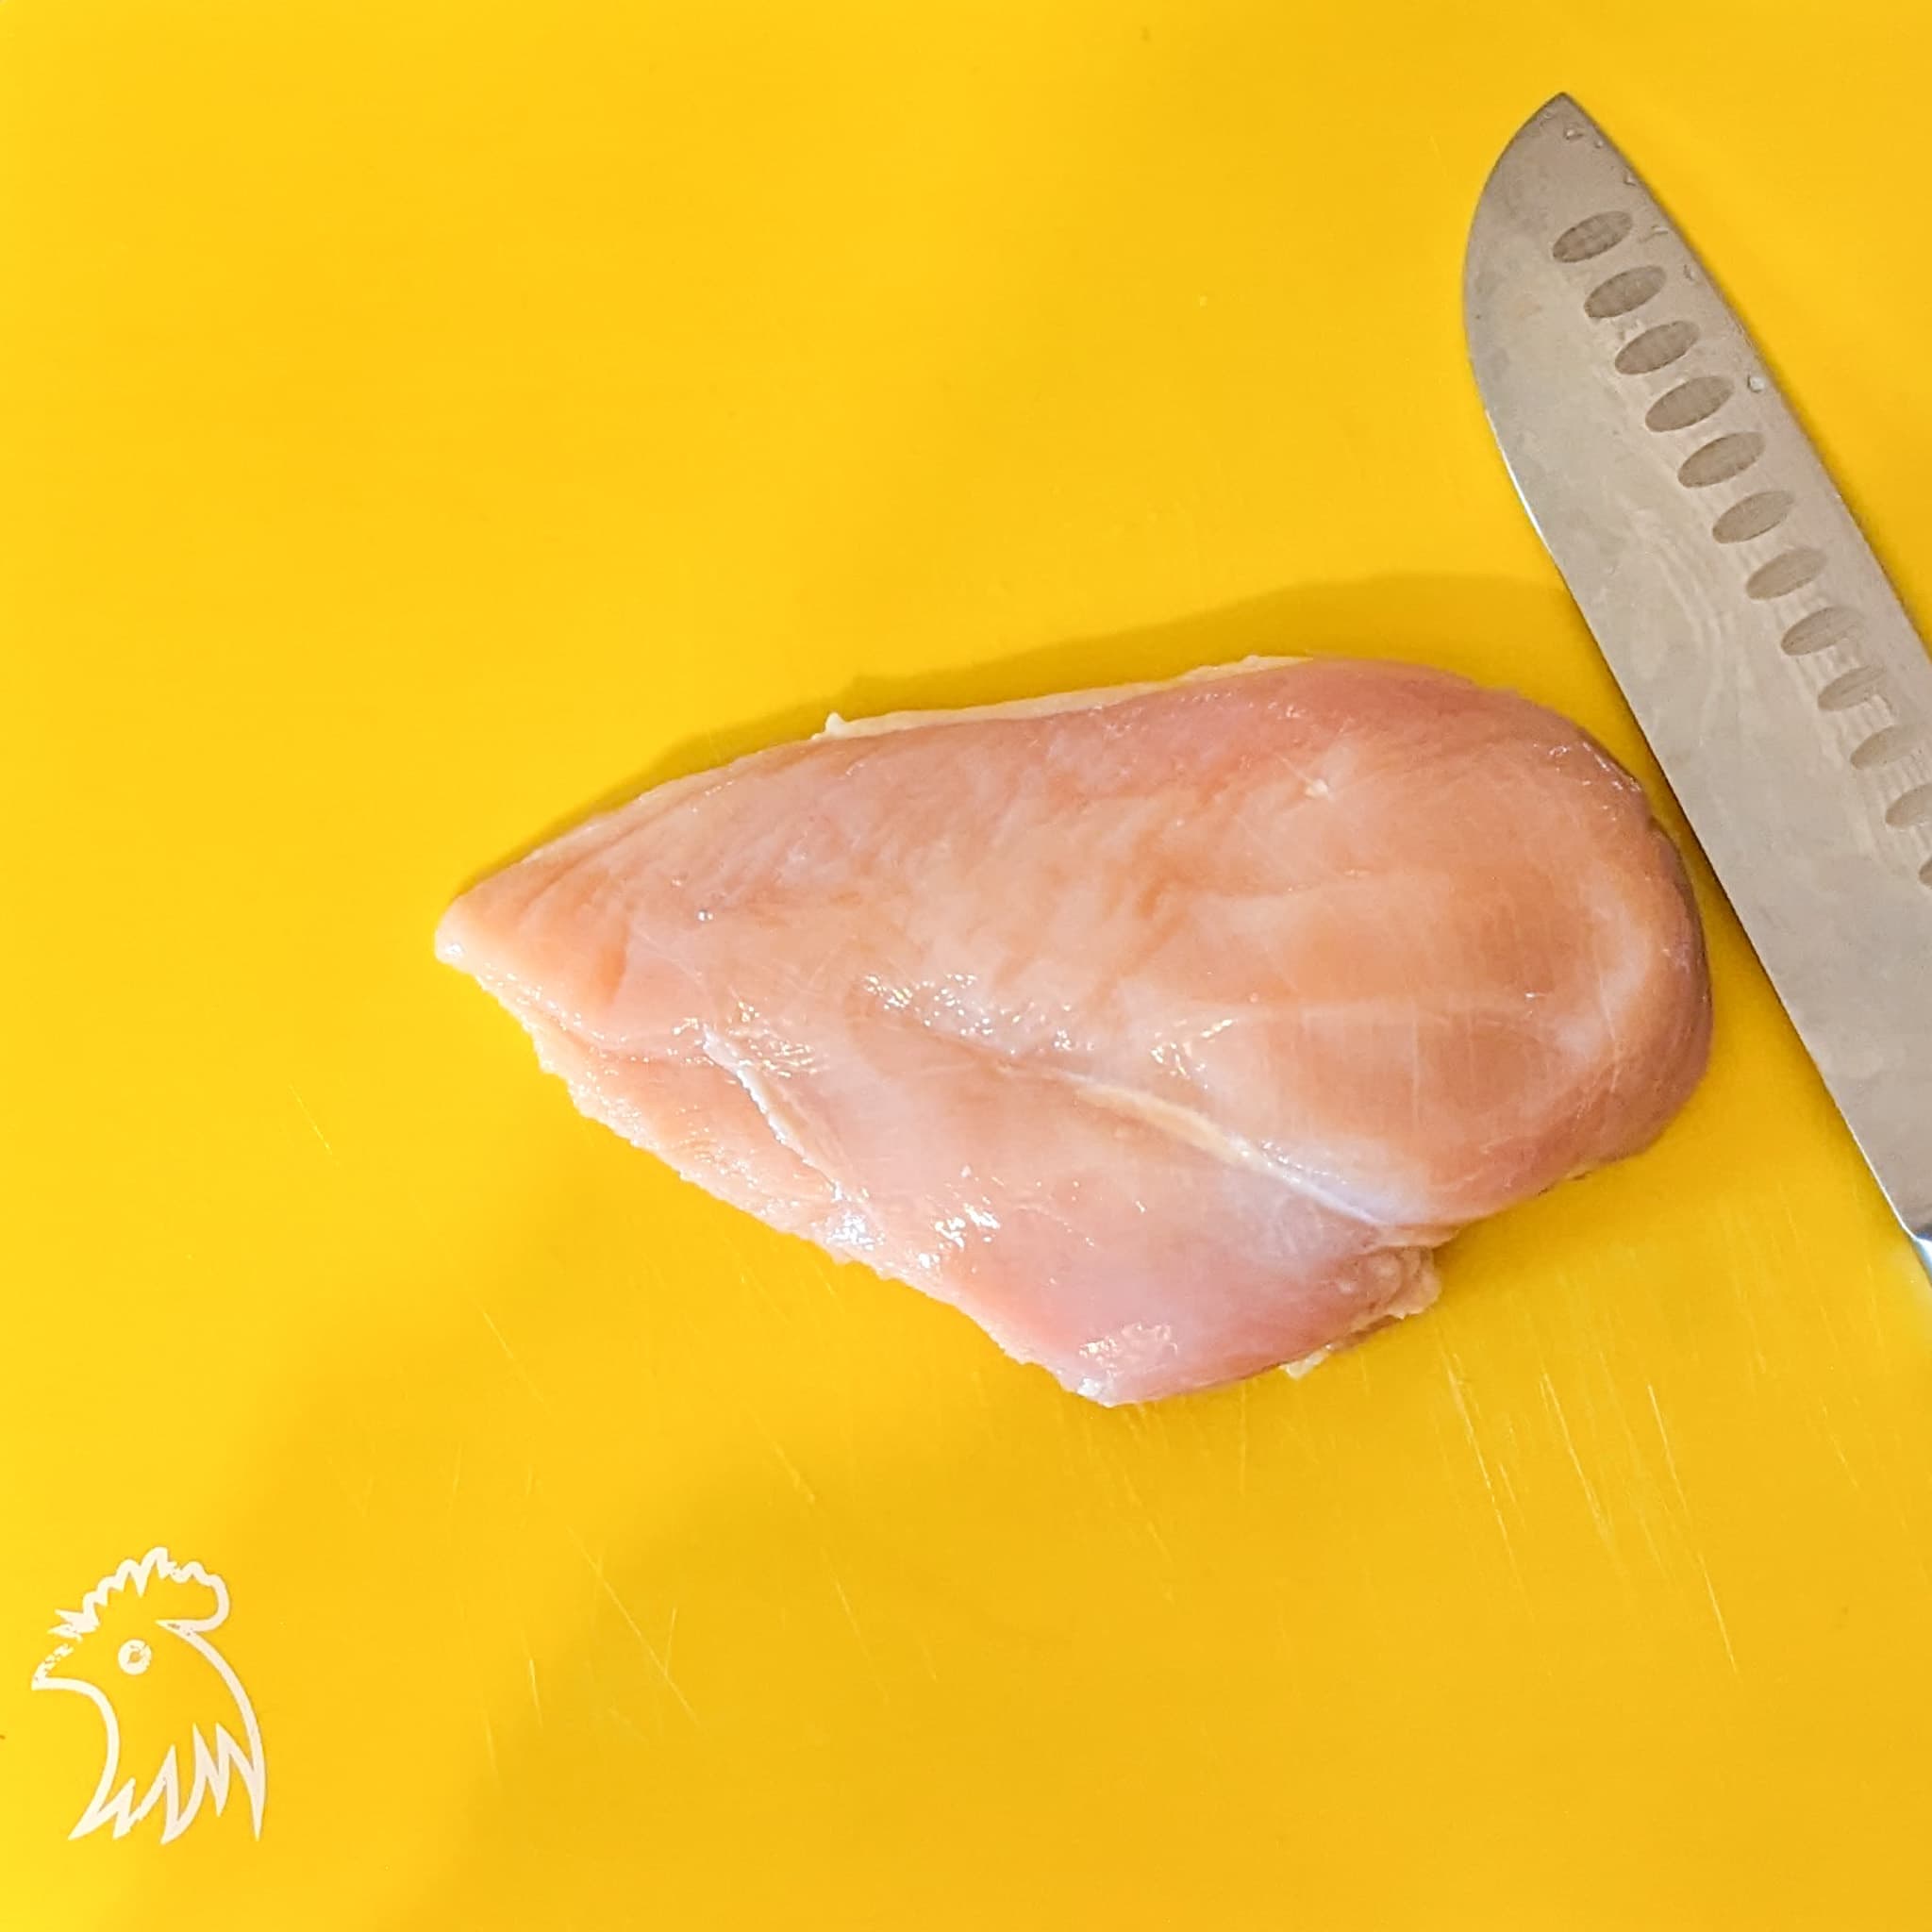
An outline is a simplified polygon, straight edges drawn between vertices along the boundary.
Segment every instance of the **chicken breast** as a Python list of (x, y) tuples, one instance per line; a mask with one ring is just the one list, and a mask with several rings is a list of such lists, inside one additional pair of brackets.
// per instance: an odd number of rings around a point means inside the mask
[(1575, 725), (1519, 697), (1408, 665), (1318, 658), (1223, 668), (1162, 685), (847, 725), (658, 788), (483, 880), (450, 908), (437, 947), (512, 1010), (582, 1110), (761, 1221), (959, 1307), (1008, 1351), (1101, 1403), (1147, 1400), (1307, 1360), (1434, 1299), (1431, 1251), (1460, 1226), (1649, 1142), (1691, 1091), (1707, 1058), (1709, 1004), (1701, 933), (1680, 865), (1634, 780)]

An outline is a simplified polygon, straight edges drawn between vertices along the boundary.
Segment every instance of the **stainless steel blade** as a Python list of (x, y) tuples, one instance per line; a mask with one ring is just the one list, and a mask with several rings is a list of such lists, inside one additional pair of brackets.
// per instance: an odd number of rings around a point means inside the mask
[(1489, 417), (1521, 497), (1591, 626), (1757, 954), (1880, 1183), (1932, 1270), (1932, 660), (1857, 525), (1745, 331), (1690, 247), (1624, 158), (1571, 99), (1558, 96), (1527, 123), (1499, 159), (1480, 199), (1468, 245), (1463, 297), (1471, 355)]

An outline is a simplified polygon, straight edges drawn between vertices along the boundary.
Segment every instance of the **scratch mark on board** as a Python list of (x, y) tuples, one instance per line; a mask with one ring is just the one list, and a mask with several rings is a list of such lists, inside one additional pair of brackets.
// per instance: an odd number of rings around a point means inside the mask
[(819, 1506), (820, 1499), (816, 1491), (775, 1436), (768, 1436), (767, 1440), (774, 1457), (790, 1479), (794, 1489), (808, 1503), (815, 1507)]
[(665, 1660), (645, 1634), (628, 1607), (605, 1574), (602, 1563), (594, 1558), (574, 1528), (558, 1520), (560, 1524), (603, 1593), (612, 1605), (671, 1694), (693, 1724), (699, 1723), (695, 1712), (669, 1670)]
[(325, 1152), (332, 1157), (334, 1150), (308, 1106), (292, 1084), (284, 1082), (288, 1091), (297, 1108)]
[(489, 1312), (480, 1302), (473, 1302), (473, 1306), (507, 1359), (531, 1397), (546, 1413), (550, 1413), (550, 1405), (532, 1378), (519, 1357)]
[(828, 1576), (845, 1617), (855, 1636), (863, 1647), (867, 1647), (865, 1639), (849, 1596), (836, 1572), (827, 1562)]
[(1689, 1541), (1720, 1639), (1733, 1674), (1739, 1674), (1739, 1665), (1720, 1600), (1690, 1520), (1691, 1514), (1655, 1386), (1646, 1382), (1646, 1389), (1672, 1487), (1690, 1533)]
[(870, 1641), (864, 1633), (853, 1605), (832, 1561), (829, 1551), (822, 1552), (827, 1576), (852, 1631), (857, 1643), (875, 1682), (882, 1703), (890, 1706), (892, 1701), (890, 1684)]
[(1482, 1446), (1474, 1420), (1466, 1399), (1462, 1378), (1455, 1362), (1445, 1352), (1443, 1356), (1450, 1390), (1497, 1524), (1506, 1556), (1519, 1590), (1525, 1590), (1509, 1524), (1488, 1457)]
[(1574, 1438), (1565, 1410), (1550, 1375), (1545, 1372), (1540, 1378), (1547, 1406), (1556, 1422), (1568, 1457), (1583, 1492), (1599, 1537), (1609, 1550), (1615, 1553), (1615, 1534), (1596, 1490), (1586, 1470)]

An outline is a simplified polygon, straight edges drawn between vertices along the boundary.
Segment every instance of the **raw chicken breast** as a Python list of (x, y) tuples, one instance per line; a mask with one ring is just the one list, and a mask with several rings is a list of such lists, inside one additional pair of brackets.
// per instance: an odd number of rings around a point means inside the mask
[(556, 841), (467, 891), (441, 924), (440, 957), (472, 974), (522, 1021), (581, 1109), (760, 1220), (955, 1304), (1011, 1353), (1098, 1402), (1141, 1401), (1309, 1359), (1434, 1299), (1431, 1250), (1461, 1225), (1649, 1142), (1687, 1096), (1706, 1061), (1709, 1006), (1700, 929), (1679, 864), (1632, 779), (1577, 727), (1529, 702), (1424, 668), (1319, 658), (1224, 668), (1162, 685), (845, 726), (658, 788)]

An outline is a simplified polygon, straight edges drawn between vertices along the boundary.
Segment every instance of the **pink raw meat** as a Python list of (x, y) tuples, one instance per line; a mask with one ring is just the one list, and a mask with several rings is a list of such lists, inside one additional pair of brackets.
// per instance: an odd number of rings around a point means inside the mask
[(437, 947), (515, 1012), (583, 1110), (758, 1219), (955, 1304), (1011, 1353), (1099, 1402), (1141, 1401), (1308, 1359), (1434, 1299), (1431, 1250), (1460, 1226), (1649, 1142), (1687, 1097), (1707, 1055), (1708, 996), (1701, 933), (1680, 866), (1634, 781), (1576, 726), (1526, 701), (1440, 672), (1375, 662), (1314, 659), (1223, 668), (1164, 685), (844, 726), (658, 788), (486, 879), (450, 908)]

